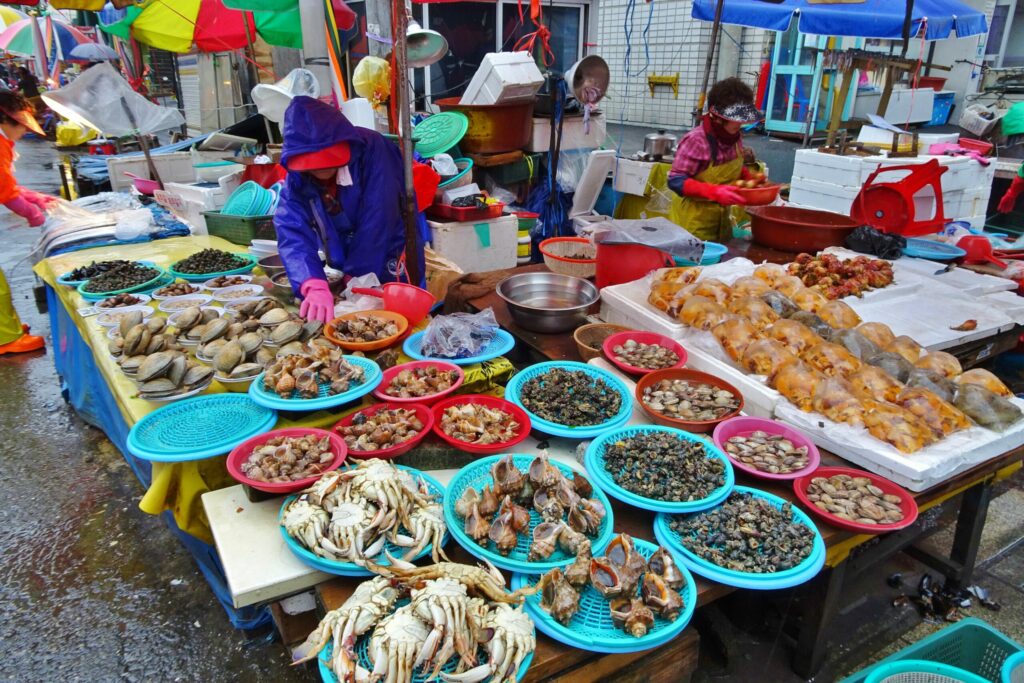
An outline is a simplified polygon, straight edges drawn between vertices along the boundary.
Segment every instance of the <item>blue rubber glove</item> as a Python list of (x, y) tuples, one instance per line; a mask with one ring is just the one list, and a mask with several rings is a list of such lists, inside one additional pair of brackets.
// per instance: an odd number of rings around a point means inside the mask
[(326, 280), (314, 278), (310, 278), (303, 282), (300, 289), (303, 299), (300, 309), (300, 315), (308, 320), (318, 320), (326, 324), (334, 318), (334, 299)]

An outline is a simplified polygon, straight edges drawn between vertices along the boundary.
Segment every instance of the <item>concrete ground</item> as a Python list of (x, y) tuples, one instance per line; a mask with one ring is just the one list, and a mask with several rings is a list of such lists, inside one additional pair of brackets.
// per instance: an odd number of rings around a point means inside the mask
[[(22, 356), (0, 356), (0, 559), (0, 680), (175, 681), (317, 681), (316, 670), (290, 668), (283, 647), (265, 637), (249, 637), (233, 628), (190, 556), (158, 519), (142, 513), (137, 506), (143, 490), (117, 450), (100, 431), (83, 423), (63, 401), (51, 356), (43, 352)], [(890, 602), (898, 592), (884, 583), (891, 571), (904, 571), (909, 589), (916, 585), (921, 567), (903, 557), (865, 575), (850, 591), (850, 603), (835, 626), (829, 662), (817, 681), (831, 681), (930, 633), (937, 626), (923, 622), (911, 607), (893, 608)], [(784, 614), (792, 615), (798, 592), (759, 600), (759, 623), (737, 625), (714, 615), (695, 621), (704, 641), (697, 681), (798, 681), (789, 670), (790, 645), (779, 624)], [(997, 613), (974, 607), (971, 612), (1024, 643), (1024, 494), (1020, 477), (1001, 485), (986, 528), (977, 582), (990, 590), (1003, 609)], [(37, 312), (31, 293), (34, 277), (24, 259), (37, 235), (22, 220), (0, 208), (0, 265), (8, 276), (18, 311), (36, 334), (49, 335), (48, 318)], [(17, 176), (24, 186), (47, 192), (57, 191), (56, 153), (47, 143), (21, 142)], [(942, 528), (932, 542), (949, 543), (948, 520), (935, 520)], [(714, 633), (725, 634), (731, 648), (718, 647)]]

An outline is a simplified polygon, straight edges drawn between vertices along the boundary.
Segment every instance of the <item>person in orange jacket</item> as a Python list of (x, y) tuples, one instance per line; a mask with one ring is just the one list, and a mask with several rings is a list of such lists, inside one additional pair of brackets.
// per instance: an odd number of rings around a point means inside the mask
[[(14, 146), (29, 130), (43, 136), (43, 131), (35, 118), (33, 105), (21, 94), (6, 90), (0, 90), (0, 203), (26, 220), (30, 226), (39, 227), (45, 222), (45, 210), (56, 198), (20, 187), (14, 176), (14, 162), (17, 157)], [(32, 351), (44, 348), (44, 338), (28, 334), (28, 327), (22, 324), (13, 305), (10, 289), (2, 270), (0, 270), (0, 355)]]

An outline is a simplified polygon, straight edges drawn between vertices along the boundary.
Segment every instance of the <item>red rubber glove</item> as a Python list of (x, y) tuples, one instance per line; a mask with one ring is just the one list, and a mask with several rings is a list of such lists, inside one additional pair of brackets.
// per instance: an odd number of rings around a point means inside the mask
[(19, 195), (4, 204), (5, 206), (13, 212), (25, 218), (30, 226), (35, 227), (43, 225), (45, 221), (45, 214), (35, 204), (31, 203), (22, 195)]
[(51, 205), (57, 201), (57, 197), (22, 188), (21, 191), (21, 196), (27, 201), (35, 205), (45, 211)]
[(326, 324), (334, 318), (334, 299), (326, 280), (311, 278), (303, 282), (299, 289), (303, 298), (300, 309), (300, 315), (310, 321), (318, 320)]
[(689, 178), (684, 181), (682, 195), (687, 196), (701, 198), (715, 202), (724, 206), (735, 205), (746, 205), (745, 199), (734, 187), (703, 182)]
[(998, 213), (1008, 213), (1013, 210), (1018, 198), (1024, 190), (1024, 177), (1018, 175), (1013, 180), (1010, 187), (999, 202), (998, 207)]

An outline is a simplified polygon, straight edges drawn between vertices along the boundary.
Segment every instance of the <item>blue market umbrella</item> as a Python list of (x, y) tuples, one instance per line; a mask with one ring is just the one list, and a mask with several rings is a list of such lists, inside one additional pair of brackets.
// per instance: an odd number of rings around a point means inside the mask
[(119, 59), (119, 54), (112, 48), (104, 44), (91, 42), (78, 45), (71, 50), (69, 54), (70, 60), (88, 62), (115, 61)]

